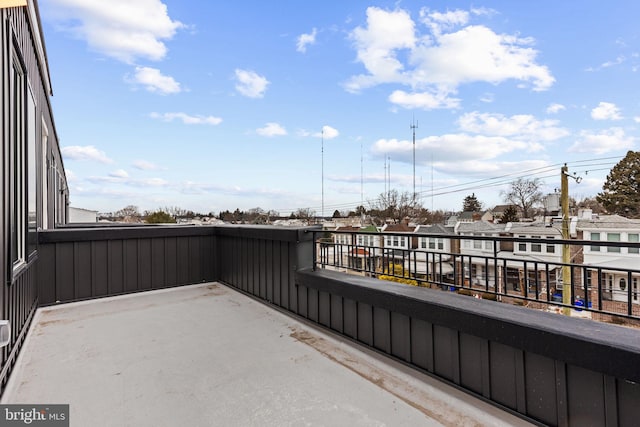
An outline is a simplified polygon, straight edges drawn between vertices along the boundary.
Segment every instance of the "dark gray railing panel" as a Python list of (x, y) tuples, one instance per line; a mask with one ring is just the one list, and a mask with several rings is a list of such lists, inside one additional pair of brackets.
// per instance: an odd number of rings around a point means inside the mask
[(41, 305), (72, 301), (216, 280), (216, 271), (214, 242), (216, 238), (214, 227), (142, 227), (102, 228), (64, 229), (39, 232), (38, 286)]
[[(219, 279), (223, 282), (291, 311), (297, 312), (299, 304), (308, 305), (307, 296), (299, 296), (295, 281), (295, 271), (302, 268), (311, 268), (313, 260), (313, 231), (316, 227), (290, 228), (259, 226), (246, 226), (222, 226), (216, 228), (219, 271)], [(325, 323), (329, 325), (331, 317), (326, 317)]]
[[(548, 425), (634, 425), (640, 415), (640, 408), (630, 402), (640, 398), (640, 341), (636, 330), (583, 319), (574, 319), (444, 292), (412, 287), (324, 270), (307, 270), (296, 273), (299, 290), (306, 289), (309, 305), (305, 317), (492, 401), (516, 413)], [(342, 312), (334, 318), (333, 311), (338, 308)], [(330, 313), (331, 321), (326, 321), (326, 312)]]

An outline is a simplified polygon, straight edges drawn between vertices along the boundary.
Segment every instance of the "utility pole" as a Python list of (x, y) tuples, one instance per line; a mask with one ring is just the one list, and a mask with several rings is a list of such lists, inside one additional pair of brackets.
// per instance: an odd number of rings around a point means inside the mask
[(322, 194), (322, 213), (321, 213), (323, 220), (322, 218), (322, 223), (324, 223), (324, 126), (321, 131), (321, 166)]
[[(565, 241), (569, 239), (569, 206), (568, 183), (568, 168), (566, 162), (561, 169), (561, 196), (562, 218), (562, 237)], [(572, 305), (571, 296), (572, 292), (570, 286), (572, 286), (570, 277), (571, 275), (569, 263), (570, 263), (570, 248), (568, 243), (564, 243), (562, 246), (562, 260), (563, 264), (562, 271), (563, 289), (562, 293), (563, 297), (563, 304), (568, 305)], [(570, 315), (571, 309), (567, 307), (563, 308), (563, 315)]]
[(418, 127), (418, 123), (412, 119), (412, 122), (410, 126), (410, 129), (412, 129), (413, 137), (413, 205), (415, 208), (416, 198), (416, 183), (415, 179), (416, 167), (415, 146), (416, 130)]

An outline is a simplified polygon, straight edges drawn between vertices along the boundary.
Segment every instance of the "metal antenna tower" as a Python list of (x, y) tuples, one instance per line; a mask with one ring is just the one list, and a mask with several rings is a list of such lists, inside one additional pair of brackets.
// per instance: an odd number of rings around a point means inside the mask
[(321, 131), (321, 169), (322, 191), (322, 217), (324, 221), (324, 126)]
[(412, 129), (413, 137), (413, 204), (415, 207), (416, 199), (416, 183), (415, 179), (416, 169), (415, 144), (416, 131), (415, 131), (418, 127), (418, 122), (416, 121), (412, 118), (412, 122), (410, 126), (410, 129)]

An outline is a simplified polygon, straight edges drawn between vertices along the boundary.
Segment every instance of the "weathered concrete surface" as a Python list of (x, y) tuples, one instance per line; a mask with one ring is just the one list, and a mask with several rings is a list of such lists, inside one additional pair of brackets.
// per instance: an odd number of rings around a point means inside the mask
[(17, 365), (2, 399), (3, 403), (70, 403), (72, 426), (291, 426), (303, 425), (396, 426), (439, 425), (462, 426), (488, 425), (499, 426), (528, 425), (524, 421), (431, 378), (270, 308), (220, 284), (212, 283), (64, 305), (39, 310)]

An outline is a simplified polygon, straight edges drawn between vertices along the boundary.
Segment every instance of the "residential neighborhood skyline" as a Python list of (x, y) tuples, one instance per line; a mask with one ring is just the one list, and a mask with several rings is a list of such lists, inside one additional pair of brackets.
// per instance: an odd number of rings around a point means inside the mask
[(637, 2), (624, 1), (604, 6), (595, 1), (582, 2), (580, 6), (551, 3), (519, 4), (504, 1), (462, 2), (379, 1), (366, 4), (323, 3), (286, 4), (287, 14), (260, 2), (245, 1), (221, 4), (151, 0), (144, 2), (42, 0), (40, 5), (54, 92), (52, 97), (73, 206), (110, 212), (132, 203), (146, 211), (171, 204), (202, 212), (260, 207), (286, 213), (305, 206), (327, 217), (336, 209), (349, 210), (378, 196), (388, 183), (400, 191), (412, 191), (413, 171), (412, 123), (416, 123), (416, 187), (428, 209), (457, 210), (461, 198), (472, 191), (488, 206), (504, 203), (500, 195), (510, 180), (522, 176), (541, 177), (549, 194), (559, 186), (560, 166), (565, 163), (584, 180), (570, 187), (570, 195), (578, 199), (597, 195), (609, 170), (630, 150), (636, 150), (640, 105), (628, 89), (636, 83), (639, 64), (638, 32), (633, 18), (640, 10)]

